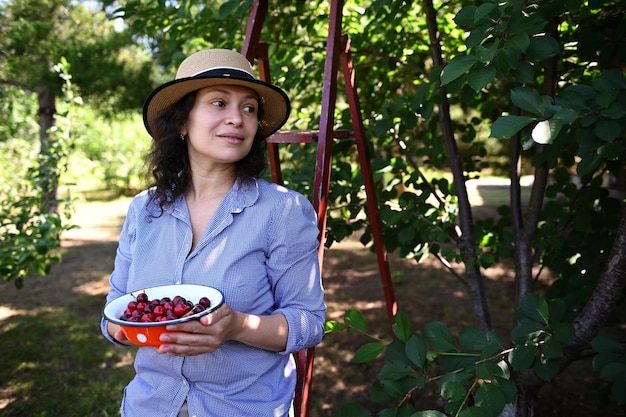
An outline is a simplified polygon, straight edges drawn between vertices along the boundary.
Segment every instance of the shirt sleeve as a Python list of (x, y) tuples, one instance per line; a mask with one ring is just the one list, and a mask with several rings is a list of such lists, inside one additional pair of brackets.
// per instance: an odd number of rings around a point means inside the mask
[(303, 196), (291, 190), (281, 204), (273, 213), (273, 217), (267, 232), (268, 245), (269, 249), (267, 263), (268, 274), (273, 288), (276, 307), (274, 314), (281, 313), (286, 317), (289, 327), (289, 332), (286, 348), (282, 353), (289, 354), (318, 344), (323, 338), (326, 307), (323, 298), (323, 293), (317, 249), (318, 245), (318, 231), (316, 214), (310, 202)]
[[(138, 199), (134, 199), (130, 206), (121, 231), (115, 258), (114, 267), (109, 280), (110, 288), (106, 298), (106, 304), (127, 293), (127, 285), (132, 258), (131, 245), (134, 240), (136, 230), (134, 206)], [(107, 329), (108, 321), (102, 316), (101, 323), (101, 332), (106, 339), (119, 346), (124, 347), (130, 346), (120, 343), (111, 336)]]

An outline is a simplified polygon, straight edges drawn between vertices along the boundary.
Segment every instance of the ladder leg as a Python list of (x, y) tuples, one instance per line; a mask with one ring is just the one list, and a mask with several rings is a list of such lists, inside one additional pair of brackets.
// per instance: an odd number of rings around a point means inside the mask
[[(328, 198), (332, 157), (332, 146), (334, 126), (334, 113), (336, 101), (340, 38), (342, 19), (343, 0), (333, 0), (331, 5), (324, 72), (322, 99), (315, 178), (313, 204), (318, 216), (319, 240), (318, 254), (321, 269), (323, 265)], [(307, 368), (304, 377), (301, 401), (296, 401), (301, 408), (295, 412), (297, 417), (309, 417), (310, 392), (312, 383), (314, 347), (307, 349)]]
[(355, 73), (350, 52), (350, 45), (348, 37), (344, 36), (342, 41), (343, 49), (341, 60), (344, 80), (358, 152), (362, 176), (366, 192), (366, 198), (372, 232), (385, 299), (388, 319), (390, 328), (393, 324), (393, 318), (397, 312), (397, 304), (394, 293), (381, 224), (378, 204), (368, 148), (362, 119), (362, 115), (355, 82)]

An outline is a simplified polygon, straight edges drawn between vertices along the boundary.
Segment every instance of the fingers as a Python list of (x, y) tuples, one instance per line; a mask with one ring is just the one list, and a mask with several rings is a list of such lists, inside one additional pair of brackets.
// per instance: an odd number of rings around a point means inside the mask
[(221, 344), (228, 340), (226, 336), (228, 333), (227, 329), (232, 321), (232, 311), (229, 307), (224, 305), (218, 309), (204, 316), (197, 320), (193, 320), (186, 322), (167, 326), (168, 331), (160, 336), (160, 341), (166, 342), (156, 350), (160, 353), (164, 353), (177, 356), (190, 356), (213, 352), (218, 349)]
[(168, 332), (161, 335), (160, 340), (166, 343), (159, 346), (157, 350), (160, 353), (164, 353), (176, 356), (191, 356), (213, 352), (218, 349), (221, 343), (213, 337), (208, 335), (183, 332)]

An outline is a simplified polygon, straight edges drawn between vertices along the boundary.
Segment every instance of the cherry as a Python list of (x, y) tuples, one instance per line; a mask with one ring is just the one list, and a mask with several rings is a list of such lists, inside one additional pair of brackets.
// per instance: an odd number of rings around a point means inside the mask
[(122, 320), (134, 322), (161, 322), (171, 320), (205, 311), (211, 304), (210, 300), (206, 297), (202, 297), (196, 304), (179, 295), (172, 298), (166, 297), (150, 300), (146, 293), (141, 293), (136, 296), (134, 300), (129, 301), (126, 308), (120, 318)]
[(189, 310), (187, 305), (183, 303), (180, 303), (175, 306), (173, 310), (174, 315), (178, 316), (176, 317), (181, 317), (186, 314)]
[(164, 316), (166, 311), (166, 309), (161, 305), (156, 305), (153, 310), (153, 314), (156, 316)]

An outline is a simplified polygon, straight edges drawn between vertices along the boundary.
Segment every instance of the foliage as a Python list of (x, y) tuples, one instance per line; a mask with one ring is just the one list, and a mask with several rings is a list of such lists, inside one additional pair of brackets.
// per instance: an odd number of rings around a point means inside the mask
[[(364, 318), (358, 310), (347, 310), (343, 322), (329, 321), (326, 325), (327, 333), (347, 327), (370, 336), (376, 341), (364, 345), (355, 352), (352, 362), (365, 363), (373, 361), (382, 353), (385, 358), (371, 392), (373, 402), (393, 405), (380, 411), (379, 416), (443, 417), (447, 415), (493, 417), (499, 416), (507, 404), (515, 402), (517, 389), (512, 377), (514, 373), (530, 369), (548, 382), (559, 373), (559, 361), (565, 356), (562, 346), (576, 338), (573, 326), (565, 317), (565, 306), (559, 301), (550, 301), (529, 293), (522, 301), (517, 312), (519, 323), (511, 332), (510, 338), (514, 343), (514, 347), (506, 348), (501, 338), (494, 332), (484, 333), (473, 327), (464, 328), (456, 337), (444, 323), (434, 322), (425, 324), (423, 337), (411, 329), (409, 318), (402, 311), (394, 317), (393, 340), (381, 340), (367, 333)], [(611, 381), (613, 394), (621, 404), (625, 403), (626, 350), (611, 337), (598, 336), (592, 344), (597, 354), (593, 367), (600, 372), (603, 378)], [(412, 397), (416, 390), (424, 389), (428, 384), (436, 385), (438, 394), (446, 401), (445, 414), (435, 410), (414, 411)], [(372, 417), (371, 411), (351, 405), (343, 407), (337, 417)]]
[(101, 11), (87, 9), (86, 3), (63, 0), (14, 0), (0, 3), (0, 49), (8, 52), (0, 57), (0, 84), (16, 85), (26, 91), (37, 92), (44, 86), (56, 95), (61, 94), (63, 86), (51, 67), (63, 57), (76, 69), (73, 82), (81, 88), (81, 95), (95, 107), (109, 114), (141, 106), (147, 90), (151, 87), (152, 65), (148, 55), (134, 44), (131, 32), (118, 27)]
[(113, 117), (104, 118), (91, 108), (82, 107), (77, 118), (82, 122), (75, 127), (75, 140), (68, 170), (64, 176), (65, 180), (76, 183), (78, 189), (85, 191), (86, 197), (90, 198), (92, 191), (103, 190), (115, 196), (124, 195), (133, 195), (145, 187), (145, 169), (143, 161), (150, 144), (150, 138), (143, 126), (140, 114), (130, 115), (123, 114)]
[(61, 78), (65, 81), (64, 96), (64, 109), (59, 112), (56, 119), (56, 125), (51, 133), (51, 139), (45, 151), (39, 153), (35, 164), (28, 168), (25, 178), (18, 183), (5, 183), (1, 194), (0, 217), (1, 246), (0, 257), (0, 274), (5, 282), (13, 280), (18, 289), (23, 285), (23, 278), (31, 272), (37, 272), (43, 275), (47, 273), (53, 261), (60, 259), (56, 250), (60, 245), (61, 232), (72, 227), (68, 222), (71, 216), (70, 195), (65, 198), (65, 220), (56, 212), (47, 212), (46, 205), (51, 191), (49, 187), (54, 184), (64, 170), (72, 144), (71, 125), (71, 112), (73, 107), (81, 103), (80, 97), (76, 96), (73, 90), (67, 62), (63, 61), (56, 68)]
[[(390, 248), (420, 259), (429, 254), (439, 258), (461, 279), (467, 274), (469, 287), (473, 285), (469, 272), (477, 262), (483, 269), (512, 257), (519, 264), (538, 261), (539, 271), (548, 270), (559, 278), (543, 299), (531, 292), (519, 292), (518, 326), (510, 333), (511, 348), (504, 349), (499, 341), (489, 346), (490, 337), (496, 341), (497, 337), (466, 328), (458, 337), (467, 339), (468, 333), (483, 337), (481, 343), (470, 338), (474, 348), (460, 342), (460, 350), (449, 357), (456, 344), (445, 325), (426, 324), (428, 342), (443, 353), (431, 354), (417, 336), (395, 333), (399, 340), (385, 346), (385, 363), (372, 391), (373, 398), (401, 397), (395, 407), (382, 411), (380, 415), (414, 415), (405, 400), (429, 378), (413, 374), (412, 368), (423, 366), (422, 358), (430, 358), (444, 368), (439, 392), (446, 401), (445, 411), (452, 415), (499, 416), (505, 404), (519, 402), (513, 382), (522, 384), (520, 374), (530, 369), (535, 377), (550, 382), (577, 354), (571, 345), (585, 345), (577, 338), (574, 325), (600, 279), (614, 279), (623, 289), (623, 277), (602, 277), (620, 218), (620, 203), (602, 183), (607, 174), (623, 177), (626, 118), (626, 78), (621, 70), (614, 69), (606, 55), (619, 56), (624, 52), (604, 49), (596, 54), (605, 66), (588, 65), (589, 51), (561, 50), (590, 35), (592, 19), (595, 26), (621, 12), (614, 2), (588, 4), (581, 2), (565, 6), (557, 2), (528, 3), (516, 2), (502, 3), (486, 2), (461, 8), (455, 15), (454, 22), (468, 33), (464, 43), (466, 50), (449, 57), (449, 63), (434, 73), (413, 102), (425, 118), (442, 120), (442, 114), (432, 114), (433, 105), (442, 101), (441, 92), (447, 92), (451, 104), (480, 113), (481, 119), (459, 117), (451, 121), (458, 141), (476, 144), (477, 127), (486, 120), (494, 120), (488, 137), (510, 140), (512, 147), (521, 146), (537, 173), (549, 168), (553, 181), (535, 203), (538, 208), (546, 198), (534, 238), (524, 231), (532, 227), (532, 218), (515, 217), (516, 206), (500, 208), (500, 218), (475, 221), (476, 258), (467, 248), (468, 228), (458, 235), (458, 221), (463, 225), (463, 211), (458, 176), (454, 187), (446, 178), (426, 182), (418, 170), (410, 172), (409, 156), (399, 163), (391, 160), (392, 169), (409, 176), (396, 204), (383, 208), (383, 219), (389, 226), (386, 237)], [(623, 349), (603, 355), (596, 368), (609, 375), (607, 360), (614, 366), (624, 360)], [(355, 355), (355, 360), (369, 360), (383, 347), (370, 344)], [(626, 403), (623, 384), (615, 382), (612, 390), (619, 404)], [(526, 236), (531, 236), (532, 253), (518, 252)], [(606, 380), (615, 381), (624, 374), (620, 364)], [(453, 146), (445, 149), (453, 170), (456, 158)], [(470, 159), (463, 159), (466, 178), (476, 163)], [(480, 361), (459, 359), (465, 356), (476, 357), (476, 347), (481, 347)], [(562, 22), (557, 34), (550, 26), (553, 21)], [(402, 351), (408, 360), (398, 362), (397, 351)], [(466, 267), (466, 274), (453, 270), (453, 265)], [(583, 182), (578, 186), (571, 180), (574, 173)], [(549, 78), (553, 64), (559, 78)], [(512, 227), (519, 220), (526, 222), (522, 228)], [(485, 361), (496, 353), (498, 361)], [(517, 282), (525, 280), (518, 270)], [(542, 185), (535, 175), (537, 189)], [(558, 83), (554, 92), (549, 86)], [(520, 180), (513, 174), (512, 183)], [(611, 304), (603, 306), (610, 312)]]

